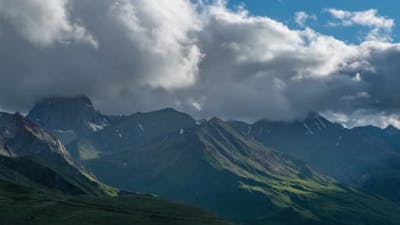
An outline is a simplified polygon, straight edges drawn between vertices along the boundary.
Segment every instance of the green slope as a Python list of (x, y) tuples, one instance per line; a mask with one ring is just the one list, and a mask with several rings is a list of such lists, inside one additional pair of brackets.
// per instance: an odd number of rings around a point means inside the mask
[(133, 224), (138, 225), (227, 225), (227, 223), (203, 211), (190, 207), (170, 202), (154, 197), (146, 195), (133, 195), (122, 197), (114, 197), (74, 196), (61, 195), (48, 192), (35, 191), (34, 189), (0, 180), (0, 224), (5, 225), (24, 225), (28, 224), (47, 225), (120, 225), (129, 225)]
[(37, 157), (28, 156), (20, 157), (6, 157), (0, 156), (0, 179), (30, 187), (35, 188), (62, 193), (77, 195), (92, 195), (96, 196), (109, 195), (113, 196), (117, 195), (119, 191), (98, 181), (97, 178), (87, 177), (77, 172), (68, 166), (54, 162), (49, 162)]
[[(223, 121), (214, 119), (187, 132), (170, 134), (156, 142), (152, 142), (142, 146), (124, 146), (124, 150), (116, 149), (109, 145), (103, 155), (103, 149), (94, 147), (90, 139), (85, 139), (85, 145), (76, 144), (82, 148), (75, 149), (76, 152), (87, 151), (85, 147), (90, 146), (91, 150), (99, 153), (97, 158), (83, 161), (91, 169), (103, 180), (118, 187), (129, 190), (155, 193), (166, 197), (206, 208), (230, 220), (243, 224), (254, 225), (269, 224), (296, 225), (301, 224), (314, 225), (358, 225), (381, 224), (396, 225), (400, 219), (400, 209), (398, 205), (339, 184), (333, 180), (317, 173), (304, 164), (288, 157), (271, 151), (259, 143), (242, 135)], [(109, 155), (110, 149), (115, 153)], [(96, 145), (100, 146), (106, 142)]]
[(70, 194), (86, 194), (99, 196), (106, 195), (117, 195), (117, 189), (108, 186), (102, 183), (92, 174), (73, 159), (65, 148), (58, 139), (40, 127), (23, 118), (21, 115), (15, 114), (0, 113), (0, 178), (25, 185), (36, 187), (52, 189)]
[(400, 130), (390, 126), (384, 129), (371, 126), (346, 128), (339, 124), (330, 121), (316, 113), (310, 113), (308, 117), (302, 121), (282, 122), (277, 122), (262, 120), (252, 124), (248, 124), (240, 121), (233, 121), (229, 123), (244, 135), (255, 139), (268, 147), (300, 159), (306, 162), (311, 166), (322, 173), (332, 177), (341, 182), (351, 185), (369, 192), (383, 196), (393, 201), (400, 202), (400, 192), (399, 188), (400, 180), (400, 168), (399, 164), (400, 160)]
[(120, 225), (136, 224), (141, 225), (222, 225), (227, 224), (218, 218), (198, 209), (174, 203), (149, 195), (143, 195), (120, 191), (104, 184), (71, 157), (59, 140), (38, 126), (26, 120), (22, 116), (0, 113), (0, 225), (24, 225), (28, 224), (49, 225), (61, 225), (65, 224), (84, 225)]

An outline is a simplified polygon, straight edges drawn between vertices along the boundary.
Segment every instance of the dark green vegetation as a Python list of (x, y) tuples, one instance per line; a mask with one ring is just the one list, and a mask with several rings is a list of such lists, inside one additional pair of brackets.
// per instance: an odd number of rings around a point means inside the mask
[(84, 225), (125, 225), (129, 224), (148, 225), (222, 225), (227, 223), (198, 209), (166, 201), (150, 195), (142, 195), (119, 191), (102, 183), (92, 174), (85, 169), (71, 157), (59, 140), (36, 125), (17, 114), (13, 115), (0, 112), (0, 225), (34, 224), (41, 225), (61, 225), (65, 224)]
[(400, 160), (400, 130), (390, 126), (385, 129), (370, 126), (347, 129), (339, 124), (330, 122), (321, 116), (315, 113), (310, 113), (308, 117), (303, 121), (285, 122), (274, 122), (263, 120), (252, 124), (248, 124), (241, 122), (231, 122), (229, 123), (246, 136), (261, 142), (266, 146), (276, 150), (293, 156), (306, 162), (321, 173), (326, 174), (340, 181), (365, 190), (366, 191), (384, 196), (391, 200), (400, 201), (400, 189), (398, 188), (400, 183)]
[[(152, 193), (206, 208), (234, 222), (253, 225), (264, 224), (322, 224), (326, 225), (371, 224), (397, 224), (400, 219), (400, 209), (398, 205), (386, 201), (378, 197), (368, 195), (349, 187), (338, 184), (333, 180), (317, 173), (303, 163), (268, 149), (260, 143), (242, 135), (222, 120), (214, 119), (200, 124), (193, 120), (189, 120), (187, 115), (168, 109), (146, 114), (136, 114), (128, 117), (126, 121), (97, 132), (69, 146), (71, 151), (89, 168), (104, 181), (124, 189)], [(170, 124), (165, 132), (153, 133), (153, 129), (159, 132), (164, 124)], [(181, 128), (182, 122), (176, 123), (172, 121), (187, 121), (185, 128)], [(86, 157), (88, 152), (95, 153), (96, 157)], [(135, 144), (129, 142), (133, 140), (141, 140)]]
[(37, 225), (133, 225), (226, 225), (228, 224), (200, 210), (178, 204), (173, 203), (154, 197), (146, 195), (132, 195), (121, 197), (113, 197), (77, 196), (63, 195), (41, 191), (0, 180), (0, 224), (5, 225), (24, 225), (28, 224)]

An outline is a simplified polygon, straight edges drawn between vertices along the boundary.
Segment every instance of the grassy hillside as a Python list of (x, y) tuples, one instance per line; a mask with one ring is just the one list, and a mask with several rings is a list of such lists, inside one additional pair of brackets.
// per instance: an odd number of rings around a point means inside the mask
[(42, 159), (34, 157), (4, 157), (0, 156), (0, 179), (26, 186), (39, 189), (43, 189), (55, 192), (76, 195), (91, 195), (98, 196), (107, 195), (114, 196), (118, 195), (118, 189), (111, 187), (100, 182), (91, 176), (78, 173), (75, 169), (71, 168), (67, 165), (57, 162), (46, 161)]
[(253, 138), (269, 147), (302, 160), (320, 172), (336, 179), (341, 182), (345, 183), (372, 193), (378, 194), (394, 201), (400, 202), (400, 190), (398, 189), (400, 182), (400, 176), (398, 176), (400, 169), (400, 131), (393, 127), (389, 127), (382, 129), (373, 126), (357, 127), (350, 129), (346, 128), (339, 124), (331, 122), (319, 115), (314, 113), (309, 115), (304, 121), (282, 122), (275, 122), (263, 120), (251, 124), (235, 121), (229, 123), (247, 137)]
[[(169, 134), (158, 142), (153, 142), (143, 146), (125, 146), (124, 150), (115, 149), (113, 154), (109, 154), (110, 145), (106, 153), (90, 144), (90, 140), (85, 140), (86, 144), (77, 146), (91, 146), (91, 150), (99, 153), (98, 157), (83, 161), (91, 169), (104, 181), (123, 189), (153, 193), (183, 202), (198, 205), (240, 224), (253, 225), (271, 224), (276, 225), (358, 225), (381, 224), (396, 225), (400, 219), (400, 206), (377, 197), (369, 195), (339, 184), (333, 180), (317, 173), (303, 163), (272, 151), (250, 138), (245, 137), (221, 120), (214, 119), (194, 129), (183, 133)], [(87, 150), (79, 148), (77, 152)]]
[(28, 185), (34, 187), (52, 189), (70, 194), (86, 194), (99, 196), (106, 195), (117, 195), (117, 190), (102, 183), (91, 173), (71, 157), (69, 153), (57, 138), (37, 125), (27, 120), (18, 114), (14, 114), (0, 113), (0, 178), (24, 185)]
[(227, 225), (227, 223), (203, 211), (190, 207), (170, 202), (154, 197), (147, 195), (133, 195), (122, 197), (104, 197), (82, 196), (73, 196), (61, 195), (48, 192), (37, 191), (23, 186), (0, 180), (0, 224), (5, 225), (25, 225), (29, 224), (46, 225), (111, 225), (129, 225), (133, 224), (138, 225)]
[(79, 225), (99, 225), (103, 224), (122, 225), (135, 224), (142, 225), (222, 225), (226, 223), (207, 213), (197, 209), (174, 203), (149, 195), (132, 194), (127, 192), (122, 192), (101, 182), (91, 173), (72, 158), (58, 139), (40, 127), (28, 121), (18, 114), (14, 115), (4, 113), (0, 113), (0, 225), (25, 225), (29, 224), (46, 225), (56, 225), (70, 224)]

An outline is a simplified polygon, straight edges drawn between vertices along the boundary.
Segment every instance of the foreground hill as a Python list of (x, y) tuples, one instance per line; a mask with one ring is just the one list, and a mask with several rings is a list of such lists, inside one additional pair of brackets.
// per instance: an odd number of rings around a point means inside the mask
[(201, 210), (170, 202), (150, 195), (142, 195), (119, 191), (102, 183), (72, 158), (58, 139), (41, 128), (17, 114), (0, 113), (0, 225), (20, 225), (30, 224), (51, 225), (55, 224), (60, 225), (66, 224), (83, 225), (126, 225), (130, 224), (147, 225), (223, 225), (227, 223)]
[(40, 191), (27, 187), (1, 180), (0, 181), (0, 224), (5, 225), (24, 225), (28, 224), (49, 225), (111, 225), (129, 225), (133, 224), (138, 225), (227, 225), (229, 224), (209, 214), (198, 209), (166, 201), (159, 198), (146, 195), (132, 195), (121, 197), (96, 197), (87, 195), (81, 196), (62, 195), (49, 192)]
[[(303, 163), (272, 151), (260, 143), (241, 134), (224, 121), (217, 119), (199, 123), (184, 114), (169, 109), (145, 114), (133, 114), (127, 121), (94, 133), (86, 138), (69, 145), (69, 149), (89, 168), (104, 181), (123, 189), (153, 193), (183, 202), (197, 205), (208, 209), (228, 219), (241, 224), (253, 225), (270, 224), (344, 225), (369, 224), (398, 224), (400, 209), (398, 205), (386, 201), (378, 197), (368, 195), (349, 187), (338, 184), (333, 180), (319, 174)], [(173, 121), (188, 121), (184, 128), (182, 124)], [(158, 131), (167, 124), (171, 125), (162, 132)], [(157, 132), (153, 132), (153, 127), (157, 127)], [(150, 119), (155, 115), (155, 119)]]

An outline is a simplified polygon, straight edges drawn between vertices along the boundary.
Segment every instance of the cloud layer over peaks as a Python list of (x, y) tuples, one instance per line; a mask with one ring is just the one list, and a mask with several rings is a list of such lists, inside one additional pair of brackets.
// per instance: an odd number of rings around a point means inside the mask
[[(103, 112), (125, 114), (137, 111), (146, 111), (169, 106), (192, 114), (198, 117), (220, 116), (229, 119), (243, 119), (252, 120), (263, 118), (278, 120), (289, 120), (302, 117), (309, 111), (331, 112), (331, 115), (351, 115), (359, 111), (373, 122), (371, 115), (379, 114), (380, 119), (386, 114), (392, 122), (399, 111), (400, 101), (394, 93), (400, 81), (397, 75), (400, 70), (397, 62), (400, 57), (400, 45), (380, 39), (370, 39), (359, 44), (348, 44), (331, 36), (324, 35), (309, 28), (295, 30), (278, 21), (269, 18), (250, 15), (243, 7), (237, 10), (228, 9), (223, 1), (208, 3), (183, 0), (52, 0), (0, 0), (0, 60), (4, 63), (0, 70), (0, 106), (6, 109), (27, 111), (39, 98), (55, 95), (70, 95), (87, 94)], [(338, 19), (358, 21), (346, 15)], [(380, 26), (376, 20), (374, 27)]]

